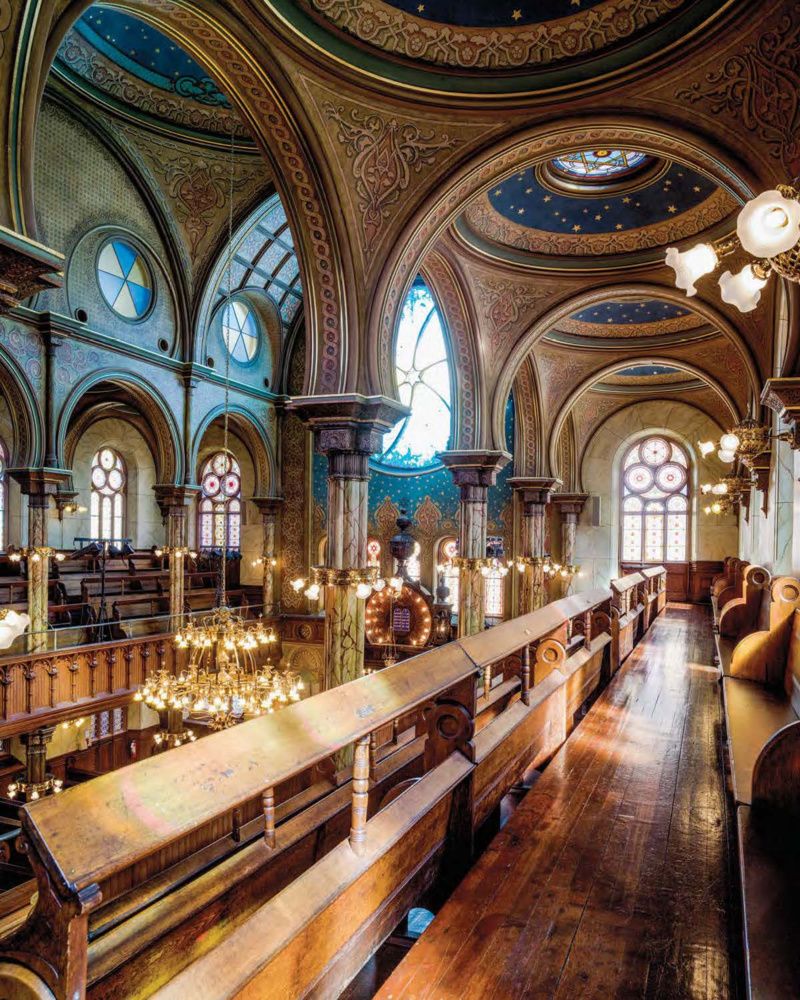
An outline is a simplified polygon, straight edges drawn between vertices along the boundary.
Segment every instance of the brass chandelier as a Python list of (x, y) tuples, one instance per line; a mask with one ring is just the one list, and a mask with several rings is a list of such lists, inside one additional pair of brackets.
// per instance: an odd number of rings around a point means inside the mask
[(701, 243), (682, 253), (674, 247), (667, 249), (665, 263), (675, 271), (675, 285), (691, 297), (697, 294), (695, 282), (714, 271), (722, 258), (741, 248), (752, 258), (735, 276), (730, 270), (723, 272), (718, 281), (722, 300), (744, 313), (755, 309), (772, 272), (795, 283), (800, 283), (800, 193), (796, 182), (792, 185), (781, 185), (750, 200), (738, 215), (736, 236), (711, 243)]

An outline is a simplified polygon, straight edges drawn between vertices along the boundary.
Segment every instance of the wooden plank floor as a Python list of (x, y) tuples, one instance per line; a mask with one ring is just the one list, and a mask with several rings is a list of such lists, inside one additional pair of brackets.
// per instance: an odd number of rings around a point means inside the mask
[(721, 712), (708, 612), (701, 608), (673, 604), (656, 623), (433, 922), (375, 996), (381, 1000), (508, 998), (704, 998), (720, 1000), (737, 996), (729, 964), (728, 850), (725, 792), (718, 759), (717, 733)]

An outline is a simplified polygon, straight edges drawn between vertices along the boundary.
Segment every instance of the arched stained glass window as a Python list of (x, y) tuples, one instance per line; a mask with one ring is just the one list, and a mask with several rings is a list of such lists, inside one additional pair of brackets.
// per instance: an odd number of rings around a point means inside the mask
[(127, 476), (123, 458), (111, 447), (105, 447), (96, 452), (92, 460), (90, 506), (90, 535), (96, 539), (122, 539), (124, 531), (124, 507)]
[(8, 483), (6, 470), (8, 463), (8, 454), (4, 442), (0, 439), (0, 551), (5, 551), (7, 544), (7, 526), (8, 492)]
[(367, 545), (367, 565), (373, 567), (380, 567), (381, 545), (377, 539), (369, 538)]
[(240, 545), (241, 523), (241, 468), (235, 456), (221, 450), (208, 460), (202, 468), (200, 480), (201, 492), (198, 508), (198, 534), (200, 548), (221, 548), (238, 549)]
[(484, 578), (484, 612), (487, 619), (498, 620), (503, 619), (504, 613), (505, 581), (505, 575), (498, 570), (491, 570)]
[(446, 537), (439, 542), (438, 563), (442, 570), (445, 586), (450, 590), (448, 599), (452, 610), (458, 612), (459, 592), (459, 570), (454, 561), (458, 555), (458, 540), (453, 537)]
[(659, 563), (685, 561), (688, 555), (690, 487), (689, 482), (689, 463), (686, 453), (678, 444), (660, 436), (652, 436), (638, 442), (629, 449), (623, 462), (621, 495), (622, 561)]
[(253, 360), (259, 345), (259, 330), (252, 311), (246, 303), (238, 299), (226, 304), (221, 315), (222, 331), (224, 342), (232, 358), (240, 363), (245, 364)]
[(411, 413), (386, 436), (386, 446), (380, 461), (385, 465), (400, 469), (419, 470), (436, 466), (438, 453), (447, 449), (450, 441), (452, 397), (451, 382), (451, 365), (442, 320), (432, 293), (422, 278), (418, 276), (408, 294), (400, 317), (395, 344), (395, 372), (400, 401), (411, 408)]

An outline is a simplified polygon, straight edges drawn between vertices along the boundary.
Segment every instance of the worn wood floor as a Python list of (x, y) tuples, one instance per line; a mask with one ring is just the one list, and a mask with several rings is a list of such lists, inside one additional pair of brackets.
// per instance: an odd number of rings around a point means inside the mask
[(722, 1000), (738, 996), (729, 958), (734, 934), (730, 909), (726, 801), (717, 745), (721, 711), (708, 611), (697, 607), (673, 604), (653, 627), (436, 918), (375, 996), (380, 1000), (554, 998), (684, 998)]

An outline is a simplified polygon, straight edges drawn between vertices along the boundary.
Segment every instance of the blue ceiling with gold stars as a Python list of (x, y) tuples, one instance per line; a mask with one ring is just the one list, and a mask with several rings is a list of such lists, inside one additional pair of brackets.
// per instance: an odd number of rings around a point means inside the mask
[(680, 318), (690, 315), (691, 310), (677, 304), (658, 300), (644, 300), (640, 301), (605, 301), (586, 308), (572, 315), (570, 319), (589, 324), (639, 325)]
[(716, 183), (687, 167), (673, 162), (662, 175), (637, 189), (597, 193), (586, 184), (586, 193), (560, 193), (545, 183), (536, 168), (529, 168), (505, 180), (489, 193), (490, 204), (501, 216), (518, 225), (546, 232), (600, 234), (629, 231), (652, 225), (697, 207), (717, 191)]
[(154, 87), (212, 107), (227, 107), (228, 101), (201, 66), (178, 45), (159, 31), (145, 22), (118, 10), (94, 3), (75, 24), (74, 30), (94, 48), (127, 72)]
[(485, 0), (386, 0), (390, 5), (406, 12), (431, 21), (463, 27), (483, 27), (496, 28), (536, 24), (568, 16), (575, 13), (577, 9), (585, 11), (605, 1), (603, 0), (534, 0), (534, 2), (490, 3)]
[(630, 366), (622, 369), (615, 373), (618, 376), (626, 378), (635, 378), (673, 375), (681, 371), (680, 369), (670, 366), (644, 363)]

